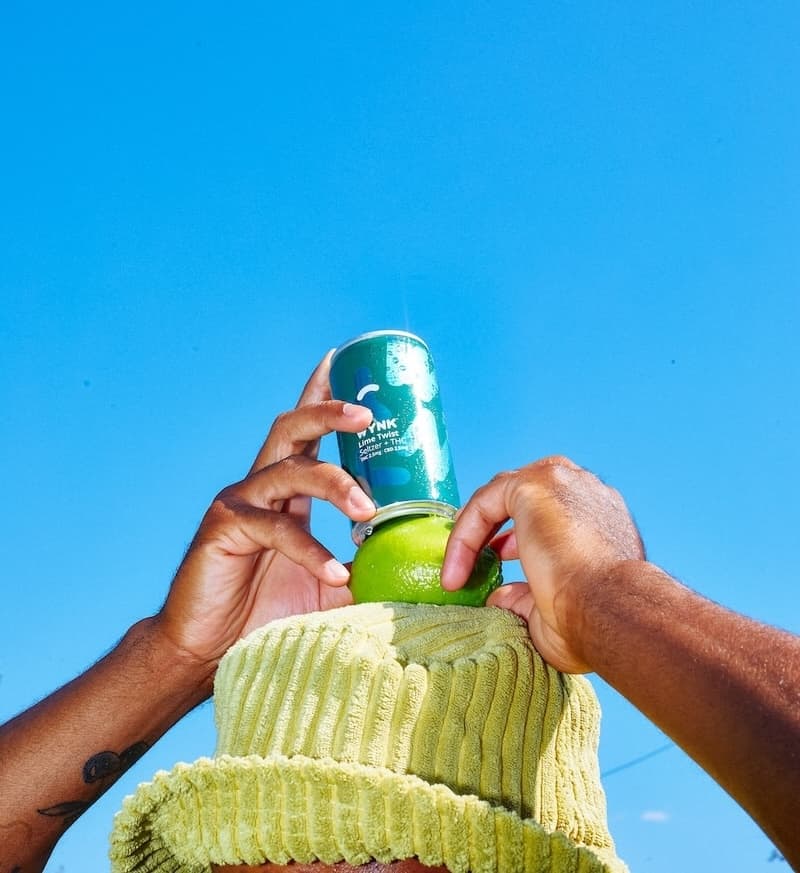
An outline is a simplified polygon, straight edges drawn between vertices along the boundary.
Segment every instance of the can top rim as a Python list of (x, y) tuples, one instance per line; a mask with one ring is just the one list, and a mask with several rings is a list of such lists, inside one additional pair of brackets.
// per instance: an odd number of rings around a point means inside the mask
[(349, 347), (359, 342), (383, 336), (394, 336), (412, 339), (420, 343), (428, 350), (427, 343), (419, 336), (409, 331), (388, 329), (383, 329), (366, 332), (347, 340), (336, 348), (331, 359), (331, 365), (342, 352)]
[(451, 504), (440, 501), (428, 499), (398, 501), (378, 508), (375, 514), (369, 521), (354, 523), (351, 533), (354, 542), (358, 547), (381, 524), (385, 522), (408, 516), (440, 516), (454, 521), (457, 514), (457, 508)]

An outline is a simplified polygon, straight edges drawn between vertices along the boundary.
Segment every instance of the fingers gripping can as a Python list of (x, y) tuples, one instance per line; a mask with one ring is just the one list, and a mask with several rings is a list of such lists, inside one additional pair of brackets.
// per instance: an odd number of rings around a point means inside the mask
[(341, 463), (377, 505), (376, 515), (368, 522), (355, 523), (351, 534), (359, 546), (379, 523), (400, 516), (427, 514), (454, 517), (459, 498), (433, 361), (426, 343), (414, 334), (402, 331), (382, 330), (362, 334), (337, 348), (331, 362), (330, 381), (333, 398), (366, 406), (373, 412), (373, 420), (366, 430), (355, 433), (337, 433)]

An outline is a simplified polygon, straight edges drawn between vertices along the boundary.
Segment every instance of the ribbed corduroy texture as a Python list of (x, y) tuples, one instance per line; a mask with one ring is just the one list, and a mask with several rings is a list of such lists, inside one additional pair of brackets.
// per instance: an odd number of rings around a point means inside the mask
[(507, 871), (587, 872), (624, 871), (607, 830), (597, 762), (599, 708), (592, 688), (584, 678), (566, 676), (545, 665), (533, 648), (524, 625), (512, 614), (498, 609), (397, 604), (368, 604), (274, 621), (234, 646), (221, 662), (215, 685), (218, 743), (216, 756), (160, 773), (125, 801), (112, 833), (113, 871), (209, 871), (209, 863), (249, 863), (347, 859), (352, 864), (417, 856), (424, 864), (447, 866), (453, 873)]

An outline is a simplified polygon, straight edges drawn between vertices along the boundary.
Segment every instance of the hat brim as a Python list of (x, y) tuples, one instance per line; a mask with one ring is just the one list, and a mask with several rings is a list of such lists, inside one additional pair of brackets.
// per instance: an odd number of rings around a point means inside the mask
[(555, 871), (559, 873), (626, 873), (628, 867), (616, 857), (613, 846), (580, 845), (560, 831), (548, 832), (537, 822), (471, 795), (459, 795), (443, 784), (431, 784), (415, 776), (354, 763), (304, 757), (221, 756), (178, 765), (168, 772), (162, 771), (126, 799), (114, 822), (110, 854), (113, 873), (208, 873), (211, 864), (249, 864), (323, 861), (330, 864), (344, 860), (355, 866), (373, 859), (384, 863), (414, 856), (427, 866), (444, 866), (452, 873), (511, 873), (515, 871)]

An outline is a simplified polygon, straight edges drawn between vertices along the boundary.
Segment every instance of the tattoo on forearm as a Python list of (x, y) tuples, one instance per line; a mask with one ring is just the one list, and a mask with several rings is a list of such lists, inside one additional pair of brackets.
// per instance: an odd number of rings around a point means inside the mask
[(90, 784), (108, 777), (120, 775), (132, 766), (148, 749), (147, 743), (140, 741), (129, 747), (119, 754), (109, 751), (100, 752), (88, 759), (83, 768), (83, 778), (85, 783)]
[[(85, 763), (82, 770), (83, 780), (87, 785), (103, 781), (111, 777), (118, 777), (132, 766), (150, 748), (145, 741), (135, 743), (118, 754), (111, 751), (102, 751), (90, 757)], [(61, 818), (65, 828), (70, 826), (94, 801), (67, 801), (36, 810), (39, 814), (50, 817)]]
[(53, 806), (41, 809), (37, 809), (37, 812), (42, 815), (55, 818), (62, 818), (64, 827), (69, 827), (91, 804), (91, 802), (85, 801), (71, 801), (57, 804)]

